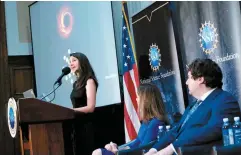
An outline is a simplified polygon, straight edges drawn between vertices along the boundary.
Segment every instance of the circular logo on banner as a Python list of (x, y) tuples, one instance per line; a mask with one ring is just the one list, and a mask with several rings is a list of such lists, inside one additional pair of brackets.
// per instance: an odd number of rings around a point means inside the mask
[(218, 30), (214, 27), (214, 24), (211, 24), (210, 21), (208, 22), (205, 21), (204, 25), (203, 23), (200, 29), (200, 34), (199, 32), (200, 39), (199, 41), (201, 45), (199, 46), (202, 48), (203, 52), (207, 53), (205, 54), (210, 54), (216, 47), (217, 49), (218, 38), (217, 40), (218, 35), (216, 31)]
[(72, 13), (70, 9), (71, 8), (69, 8), (65, 6), (61, 8), (57, 18), (58, 22), (58, 26), (59, 34), (64, 38), (68, 38), (70, 35), (72, 31), (73, 23), (73, 18)]
[(161, 57), (160, 50), (156, 44), (152, 44), (150, 47), (149, 52), (149, 57), (150, 65), (153, 71), (155, 71), (159, 70), (161, 59)]
[(16, 136), (18, 123), (16, 122), (18, 122), (17, 117), (17, 106), (16, 102), (14, 98), (10, 98), (8, 102), (7, 111), (7, 118), (8, 126), (10, 133), (10, 134), (14, 139)]

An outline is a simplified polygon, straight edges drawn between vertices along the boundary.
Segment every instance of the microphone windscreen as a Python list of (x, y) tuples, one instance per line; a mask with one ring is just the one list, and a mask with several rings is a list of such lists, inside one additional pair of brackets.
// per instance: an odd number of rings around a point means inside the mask
[(62, 73), (65, 75), (69, 74), (71, 70), (70, 69), (69, 67), (66, 67), (62, 69)]

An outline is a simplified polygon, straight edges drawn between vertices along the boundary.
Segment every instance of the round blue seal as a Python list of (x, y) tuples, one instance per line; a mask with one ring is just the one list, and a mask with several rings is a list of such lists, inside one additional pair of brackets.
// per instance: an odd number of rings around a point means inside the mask
[(10, 107), (9, 112), (9, 117), (10, 125), (11, 129), (14, 129), (15, 124), (15, 120), (14, 111), (12, 107)]
[(150, 65), (153, 71), (155, 71), (159, 70), (161, 59), (161, 57), (160, 50), (156, 44), (152, 44), (150, 47), (149, 52), (149, 57)]
[(16, 122), (18, 121), (17, 118), (17, 106), (16, 102), (14, 98), (10, 98), (8, 102), (7, 111), (7, 118), (8, 126), (10, 133), (10, 134), (14, 139), (16, 136), (18, 123)]
[(199, 41), (201, 45), (199, 46), (203, 49), (201, 50), (207, 54), (209, 54), (214, 51), (215, 48), (217, 48), (218, 38), (217, 40), (218, 35), (216, 31), (218, 30), (214, 27), (214, 24), (211, 24), (209, 20), (209, 22), (204, 21), (206, 22), (201, 26), (199, 35), (200, 37)]

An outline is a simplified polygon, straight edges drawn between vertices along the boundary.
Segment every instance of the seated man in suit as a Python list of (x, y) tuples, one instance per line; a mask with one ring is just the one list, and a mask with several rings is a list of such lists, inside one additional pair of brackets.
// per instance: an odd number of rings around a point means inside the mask
[(171, 155), (174, 153), (176, 153), (175, 148), (183, 146), (191, 146), (196, 145), (211, 144), (218, 141), (222, 140), (222, 123), (223, 118), (229, 118), (229, 120), (236, 116), (240, 116), (240, 110), (239, 105), (236, 99), (230, 94), (222, 89), (222, 73), (220, 67), (213, 61), (209, 59), (197, 59), (189, 65), (188, 72), (188, 78), (186, 84), (189, 90), (189, 94), (196, 98), (198, 100), (196, 102), (188, 106), (178, 124), (174, 127), (162, 138), (157, 142), (154, 145), (145, 155)]

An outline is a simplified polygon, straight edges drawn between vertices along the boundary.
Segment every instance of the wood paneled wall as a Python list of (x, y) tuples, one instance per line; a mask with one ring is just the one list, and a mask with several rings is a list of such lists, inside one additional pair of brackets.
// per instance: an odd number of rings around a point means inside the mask
[(10, 96), (9, 74), (8, 65), (8, 56), (7, 47), (6, 34), (6, 30), (5, 15), (4, 2), (1, 1), (0, 4), (0, 153), (4, 155), (14, 155), (15, 153), (14, 139), (11, 138), (7, 125), (6, 112), (6, 106), (8, 99)]
[(13, 96), (16, 100), (22, 96), (22, 92), (31, 88), (35, 89), (35, 84), (33, 56), (8, 56), (7, 45), (6, 32), (5, 13), (4, 2), (1, 1), (0, 4), (0, 155), (20, 155), (20, 147), (19, 134), (14, 140), (10, 135), (9, 130), (7, 124), (7, 119), (6, 106), (9, 98)]

